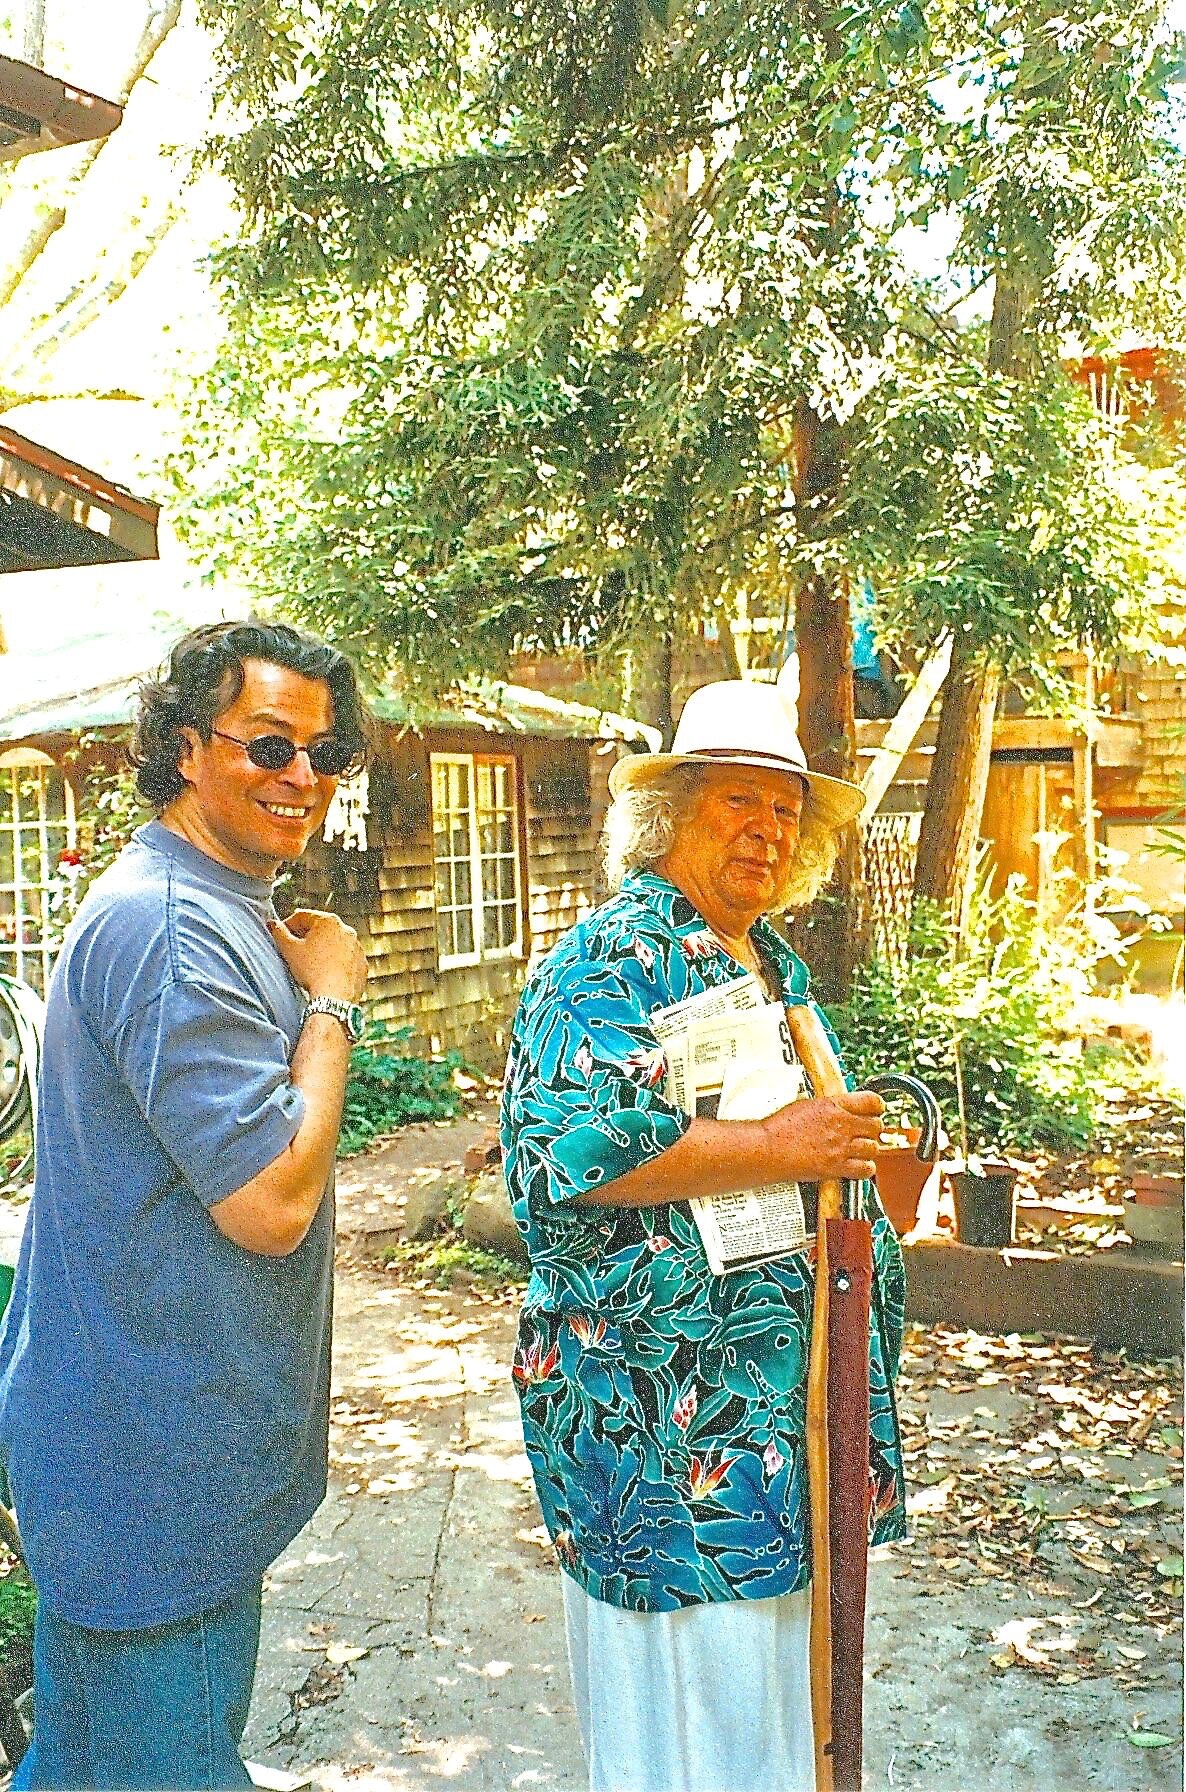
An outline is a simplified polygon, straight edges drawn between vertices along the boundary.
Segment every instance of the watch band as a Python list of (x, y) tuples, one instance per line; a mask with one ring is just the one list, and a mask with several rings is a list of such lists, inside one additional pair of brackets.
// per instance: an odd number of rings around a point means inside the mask
[(341, 1024), (351, 1044), (357, 1044), (361, 1040), (365, 1027), (365, 1016), (361, 1005), (325, 995), (320, 995), (311, 999), (306, 1006), (302, 1018), (302, 1025), (310, 1014), (323, 1013), (331, 1015)]

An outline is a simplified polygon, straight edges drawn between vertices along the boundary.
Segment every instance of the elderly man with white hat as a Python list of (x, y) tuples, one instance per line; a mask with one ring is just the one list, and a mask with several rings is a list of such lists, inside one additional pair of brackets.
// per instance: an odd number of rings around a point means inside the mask
[[(697, 1200), (830, 1178), (872, 1178), (881, 1104), (872, 1092), (785, 1101), (761, 1118), (714, 1118), (710, 1105), (677, 1102), (661, 1037), (663, 1011), (693, 999), (736, 1001), (741, 987), (789, 1043), (783, 1009), (808, 1002), (808, 971), (767, 917), (810, 901), (831, 874), (838, 832), (861, 812), (859, 789), (808, 769), (785, 698), (776, 687), (733, 681), (706, 686), (687, 700), (671, 752), (625, 758), (613, 768), (604, 846), (612, 897), (562, 939), (529, 979), (515, 1023), (504, 1094), (503, 1141), (509, 1191), (533, 1261), (513, 1367), (536, 1488), (561, 1568), (574, 1694), (593, 1792), (806, 1792), (815, 1785), (809, 1686), (810, 1532), (804, 1429), (814, 1258), (810, 1219), (782, 1253), (733, 1268), (710, 1261)], [(881, 1297), (871, 1332), (871, 1538), (880, 1543), (905, 1533), (901, 1452), (891, 1392), (902, 1331), (902, 1263), (895, 1236), (867, 1187)]]

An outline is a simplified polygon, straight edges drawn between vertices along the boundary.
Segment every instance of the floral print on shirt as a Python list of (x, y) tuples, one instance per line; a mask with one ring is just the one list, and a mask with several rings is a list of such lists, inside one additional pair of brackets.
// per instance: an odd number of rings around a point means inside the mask
[[(720, 1277), (712, 1275), (686, 1202), (631, 1209), (576, 1202), (576, 1197), (653, 1159), (680, 1138), (692, 1122), (664, 1095), (665, 1059), (647, 1018), (653, 1011), (745, 975), (681, 892), (656, 874), (634, 872), (618, 894), (565, 936), (528, 981), (515, 1021), (503, 1099), (502, 1138), (508, 1189), (533, 1262), (513, 1364), (525, 1439), (545, 1520), (562, 1565), (593, 1597), (621, 1607), (655, 1612), (729, 1599), (774, 1597), (799, 1590), (810, 1581), (810, 1532), (803, 1430), (813, 1284), (812, 1252)], [(870, 1533), (878, 1544), (906, 1534), (901, 1449), (891, 1391), (903, 1330), (904, 1284), (900, 1246), (869, 1188), (878, 1292), (870, 1343)], [(753, 936), (778, 974), (787, 1006), (809, 1002), (807, 969), (772, 926), (759, 920)]]

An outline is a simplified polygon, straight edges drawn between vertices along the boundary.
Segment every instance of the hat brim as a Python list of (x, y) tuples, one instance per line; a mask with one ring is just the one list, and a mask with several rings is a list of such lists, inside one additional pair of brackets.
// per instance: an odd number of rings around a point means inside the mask
[(609, 776), (610, 796), (658, 781), (670, 770), (683, 765), (723, 766), (751, 765), (801, 779), (807, 788), (810, 806), (814, 814), (835, 827), (844, 827), (860, 816), (866, 805), (864, 793), (854, 784), (789, 764), (786, 758), (767, 757), (757, 754), (731, 755), (726, 759), (717, 754), (640, 752), (624, 756), (612, 767)]

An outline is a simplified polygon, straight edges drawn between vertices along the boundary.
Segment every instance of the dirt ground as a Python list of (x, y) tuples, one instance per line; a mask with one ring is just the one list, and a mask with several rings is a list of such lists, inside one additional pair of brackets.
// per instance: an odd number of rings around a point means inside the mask
[[(259, 1685), (246, 1747), (256, 1761), (305, 1774), (319, 1787), (401, 1792), (447, 1787), (499, 1792), (518, 1786), (577, 1792), (584, 1775), (568, 1690), (557, 1571), (537, 1514), (508, 1374), (516, 1297), (467, 1280), (445, 1291), (367, 1261), (362, 1233), (396, 1225), (406, 1191), (417, 1181), (460, 1178), (462, 1154), (488, 1121), (483, 1109), (454, 1125), (417, 1127), (342, 1169), (332, 1491), (323, 1510), (271, 1573)], [(1134, 1365), (1064, 1341), (987, 1338), (943, 1330), (910, 1335), (900, 1392), (914, 1514), (914, 1537), (872, 1565), (868, 1635), (866, 1787), (920, 1792), (1076, 1792), (1085, 1787), (1164, 1791), (1181, 1786), (1181, 1422), (1177, 1365)]]

